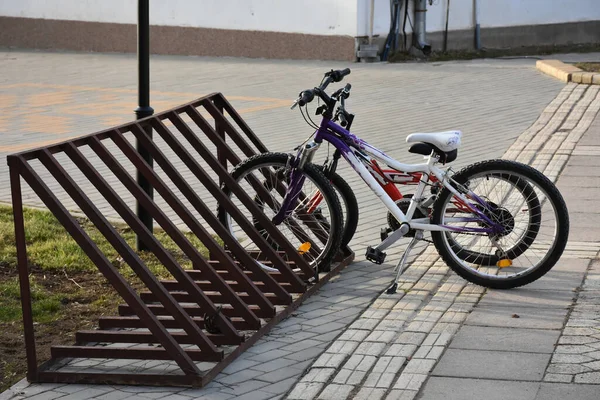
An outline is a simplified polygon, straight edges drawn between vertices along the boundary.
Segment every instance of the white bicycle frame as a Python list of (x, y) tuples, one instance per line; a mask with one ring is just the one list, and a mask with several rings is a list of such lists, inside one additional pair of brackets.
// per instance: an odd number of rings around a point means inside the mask
[[(344, 144), (341, 153), (344, 158), (361, 177), (395, 218), (402, 224), (408, 224), (410, 229), (428, 231), (454, 231), (454, 229), (430, 223), (429, 218), (412, 218), (431, 176), (435, 176), (439, 182), (466, 205), (470, 204), (467, 198), (448, 183), (446, 172), (436, 166), (438, 158), (431, 155), (426, 157), (426, 163), (418, 164), (408, 164), (402, 163), (388, 156), (380, 150), (359, 139), (352, 134), (344, 130), (350, 137), (355, 138), (355, 145), (351, 147)], [(369, 171), (364, 164), (371, 160), (366, 157), (371, 157), (393, 169), (408, 173), (421, 172), (422, 176), (415, 193), (412, 198), (406, 214), (405, 215)], [(401, 229), (397, 229), (376, 247), (379, 250), (384, 250), (405, 235)], [(316, 135), (322, 139), (329, 142), (337, 148), (336, 143), (340, 140), (324, 129), (320, 129)], [(314, 142), (307, 145), (311, 153), (316, 151), (320, 144)], [(342, 151), (347, 149), (351, 151)]]

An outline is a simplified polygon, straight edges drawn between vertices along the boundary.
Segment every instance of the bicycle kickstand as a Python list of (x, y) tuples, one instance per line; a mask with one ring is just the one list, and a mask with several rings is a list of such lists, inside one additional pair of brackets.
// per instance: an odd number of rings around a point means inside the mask
[(423, 238), (423, 231), (416, 231), (415, 235), (407, 247), (399, 262), (394, 270), (397, 271), (396, 275), (390, 287), (386, 290), (386, 294), (395, 294), (397, 290), (398, 284), (400, 277), (406, 269), (406, 262), (408, 259), (410, 253), (413, 249), (417, 242)]

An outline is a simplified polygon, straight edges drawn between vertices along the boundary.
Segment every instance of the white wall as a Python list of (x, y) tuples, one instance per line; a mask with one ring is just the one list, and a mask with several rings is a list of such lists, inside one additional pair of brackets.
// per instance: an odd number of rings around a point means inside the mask
[[(158, 25), (201, 27), (231, 29), (273, 31), (327, 35), (367, 36), (369, 28), (369, 16), (370, 0), (150, 0), (151, 24)], [(543, 24), (592, 20), (600, 20), (600, 0), (480, 0), (480, 24), (482, 28), (491, 27)], [(0, 0), (0, 15), (20, 17), (124, 23), (136, 24), (137, 16), (137, 0)], [(450, 0), (449, 30), (469, 29), (474, 27), (473, 0)], [(444, 30), (447, 0), (433, 0), (433, 4), (427, 6), (427, 32)], [(374, 33), (384, 36), (389, 32), (390, 0), (375, 0)], [(410, 10), (414, 0), (409, 0)], [(410, 25), (405, 30), (411, 32)], [(410, 18), (414, 18), (411, 11)]]
[[(357, 0), (150, 0), (150, 21), (152, 25), (180, 26), (303, 33), (326, 35), (343, 35), (356, 36)], [(136, 24), (137, 19), (137, 0), (0, 0), (0, 16), (105, 22)]]

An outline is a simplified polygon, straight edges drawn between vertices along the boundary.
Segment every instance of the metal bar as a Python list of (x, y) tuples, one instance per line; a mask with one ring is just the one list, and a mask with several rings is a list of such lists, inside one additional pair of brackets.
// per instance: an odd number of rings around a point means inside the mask
[[(172, 135), (161, 121), (155, 121), (154, 128), (157, 132), (181, 159), (195, 176), (218, 202), (222, 206), (226, 208), (244, 230), (250, 232), (252, 239), (262, 242), (262, 247), (271, 253), (275, 260), (279, 259), (284, 264), (283, 260), (274, 252), (272, 248), (261, 235), (256, 232), (253, 226), (214, 182), (180, 142)], [(259, 273), (261, 280), (267, 284), (272, 291), (282, 299), (291, 299), (288, 294), (257, 265), (254, 260), (231, 234), (212, 213), (208, 211), (208, 217), (213, 221), (210, 225), (221, 238), (237, 259), (244, 263), (246, 267)], [(186, 198), (200, 214), (201, 210), (196, 206), (202, 202), (194, 191), (171, 165), (161, 166)], [(292, 280), (296, 280), (301, 283), (294, 273), (288, 268), (287, 275)], [(221, 180), (227, 177), (232, 180), (223, 168), (219, 179)], [(186, 130), (187, 134), (193, 135), (192, 131)], [(212, 160), (209, 164), (215, 164), (214, 156)], [(253, 202), (248, 198), (248, 202)]]
[[(183, 290), (181, 285), (176, 281), (171, 281), (163, 280), (161, 282), (166, 289), (172, 291)], [(210, 281), (205, 280), (201, 281), (195, 281), (196, 283), (202, 290), (207, 291), (215, 290), (215, 287)], [(237, 292), (241, 292), (241, 287), (234, 281), (227, 281), (228, 285)], [(254, 284), (264, 293), (268, 293), (268, 289), (263, 282), (256, 282), (255, 280)], [(280, 285), (286, 290), (290, 290), (290, 284), (286, 282), (281, 282)]]
[[(296, 250), (276, 227), (271, 223), (267, 223), (262, 225), (272, 238), (277, 242), (289, 258), (310, 278), (314, 273), (306, 261)], [(190, 106), (185, 108), (185, 111), (190, 117), (213, 141), (217, 147), (223, 148), (232, 163), (236, 160), (236, 165), (239, 161), (239, 158), (229, 147), (225, 142), (219, 141), (218, 137), (214, 131), (195, 108)], [(264, 215), (252, 201), (248, 202), (248, 196), (235, 182), (226, 186), (237, 196), (252, 213), (254, 217), (259, 218), (259, 223)], [(203, 147), (199, 139), (193, 133), (183, 131), (178, 128), (190, 143), (195, 150), (200, 153)], [(207, 161), (211, 157), (202, 157)], [(213, 167), (214, 170), (218, 172), (217, 168)], [(175, 124), (176, 119), (171, 121)], [(208, 132), (212, 133), (209, 136)]]
[[(210, 314), (214, 314), (217, 310), (215, 306), (195, 284), (176, 262), (171, 255), (131, 211), (102, 177), (81, 154), (74, 146), (65, 150), (90, 181), (137, 234), (143, 236), (145, 242), (151, 250), (175, 278), (185, 286), (186, 290), (196, 296), (196, 301)], [(139, 187), (114, 158), (99, 141), (91, 139), (90, 146), (122, 182), (126, 181), (132, 192), (156, 218), (158, 214), (155, 213), (156, 205)], [(218, 322), (224, 332), (233, 335), (239, 335), (224, 317), (219, 316)], [(173, 227), (170, 237), (178, 235), (183, 236), (180, 231)], [(167, 218), (161, 213), (157, 220), (162, 225)]]
[(103, 373), (67, 372), (45, 371), (40, 371), (37, 382), (56, 383), (100, 384), (105, 385), (111, 384), (116, 385), (127, 385), (131, 384), (161, 386), (167, 385), (176, 386), (187, 386), (200, 387), (204, 384), (201, 377), (192, 375), (140, 374), (122, 373), (124, 374)]
[[(196, 305), (185, 305), (181, 307), (191, 316), (197, 317), (207, 314), (203, 308)], [(170, 316), (169, 311), (165, 309), (162, 305), (154, 304), (148, 304), (147, 306), (155, 315)], [(220, 314), (230, 317), (237, 316), (236, 311), (229, 305), (222, 305), (220, 312)], [(266, 313), (256, 306), (250, 305), (247, 307), (254, 312), (258, 316), (262, 318), (270, 318), (274, 316), (270, 313)], [(118, 309), (121, 316), (131, 315), (135, 312), (127, 305), (119, 305)]]
[(18, 269), (21, 301), (23, 318), (24, 334), (27, 362), (27, 378), (31, 381), (35, 380), (38, 372), (36, 350), (30, 287), (24, 220), (20, 176), (18, 170), (18, 165), (15, 158), (9, 156), (8, 159), (10, 178), (15, 234), (15, 242), (17, 251)]
[[(42, 151), (40, 160), (91, 221), (143, 282), (154, 294), (174, 318), (195, 342), (201, 350), (211, 352), (218, 352), (218, 350), (198, 327), (193, 323), (180, 305), (160, 283), (156, 277), (150, 272), (144, 263), (112, 226), (97, 208), (75, 183), (64, 169), (48, 151)], [(70, 147), (70, 151), (79, 152), (75, 147)]]
[(219, 121), (222, 128), (240, 149), (246, 157), (250, 157), (256, 154), (256, 153), (239, 134), (235, 128), (224, 116), (217, 108), (213, 102), (209, 99), (205, 99), (202, 103), (203, 106), (209, 113), (214, 119), (215, 121)]
[(172, 358), (182, 369), (187, 374), (199, 375), (200, 371), (192, 360), (174, 340), (153, 314), (132, 289), (96, 245), (64, 207), (36, 173), (27, 163), (22, 162), (21, 175), (38, 196), (61, 223), (86, 254), (109, 281), (119, 294), (130, 306), (144, 323), (159, 339), (164, 348), (168, 351)]
[[(143, 322), (138, 317), (132, 316), (115, 316), (111, 317), (99, 317), (99, 328), (102, 329), (125, 328), (144, 328), (146, 327)], [(176, 321), (169, 317), (157, 316), (159, 322), (167, 329), (179, 329), (179, 325)], [(231, 323), (239, 330), (251, 330), (253, 329), (247, 322), (240, 318), (235, 317), (231, 319)], [(204, 328), (204, 318), (191, 318), (200, 328)]]
[[(222, 139), (220, 140), (226, 141), (226, 137), (224, 128), (220, 119), (215, 119), (215, 131), (218, 136)], [(217, 150), (217, 158), (225, 170), (227, 170), (227, 158), (222, 148), (218, 147)], [(223, 108), (222, 104), (215, 104), (220, 114), (223, 114)], [(223, 181), (221, 177), (219, 177), (219, 185), (223, 185)]]
[[(83, 331), (78, 331), (75, 336), (77, 343), (81, 344), (85, 342), (104, 343), (136, 343), (140, 344), (157, 343), (159, 342), (151, 332), (129, 331), (113, 331), (91, 330), (85, 330)], [(208, 337), (213, 344), (220, 345), (238, 345), (243, 342), (243, 337), (233, 337), (222, 335), (209, 334)], [(180, 332), (170, 332), (177, 343), (182, 344), (196, 344), (195, 339), (184, 333)]]
[[(160, 349), (155, 347), (102, 347), (80, 346), (53, 346), (51, 349), (51, 354), (53, 358), (96, 358), (119, 359), (137, 359), (144, 360), (148, 359), (155, 360), (171, 360), (170, 353), (164, 349)], [(192, 350), (186, 350), (185, 353), (192, 361), (213, 361), (211, 362), (221, 361), (222, 357), (218, 357), (220, 353), (208, 353), (204, 351)]]
[[(205, 220), (238, 257), (244, 261), (246, 267), (266, 279), (273, 285), (274, 290), (279, 289), (278, 293), (282, 292), (281, 288), (254, 261), (244, 250), (217, 218), (202, 201), (167, 159), (163, 152), (138, 128), (134, 126), (131, 131), (144, 145), (163, 170)], [(271, 310), (274, 316), (275, 310), (271, 302), (255, 287), (253, 283), (241, 270), (229, 255), (213, 238), (160, 179), (156, 188), (162, 196), (191, 230), (195, 234), (201, 239), (212, 255), (232, 272), (238, 282), (245, 287), (247, 293), (255, 298), (256, 304), (265, 310)], [(287, 298), (291, 303), (291, 297), (287, 293)], [(217, 190), (218, 193), (223, 194)]]
[[(135, 111), (137, 119), (141, 119), (151, 116), (154, 111), (150, 104), (150, 76), (149, 57), (150, 53), (149, 12), (149, 0), (138, 0), (138, 103), (139, 107)], [(149, 231), (152, 231), (153, 221), (150, 215), (139, 202), (136, 202), (136, 211), (139, 218)], [(137, 183), (146, 193), (151, 199), (153, 196), (152, 187), (143, 175), (137, 171)], [(140, 143), (136, 143), (136, 148), (141, 157), (152, 167), (152, 159), (147, 150)], [(136, 236), (136, 246), (139, 251), (147, 250), (146, 244)], [(147, 134), (151, 137), (152, 133), (151, 128), (147, 126)]]
[[(171, 296), (178, 302), (194, 302), (194, 297), (183, 291), (170, 291)], [(221, 304), (227, 301), (225, 298), (220, 292), (216, 291), (211, 292), (204, 290), (204, 291), (208, 298), (216, 304)], [(141, 299), (146, 303), (158, 301), (158, 297), (151, 292), (141, 292), (140, 295)], [(254, 296), (251, 296), (246, 293), (238, 293), (238, 295), (243, 302), (249, 305), (256, 305), (257, 302)], [(266, 294), (264, 295), (272, 304), (279, 305), (285, 305), (290, 303), (285, 303), (272, 294)]]
[(229, 114), (234, 121), (242, 130), (245, 134), (248, 139), (254, 144), (260, 153), (268, 152), (267, 148), (260, 140), (252, 130), (237, 112), (225, 97), (220, 93), (216, 93), (215, 95), (210, 97), (214, 103), (222, 106), (225, 111)]
[[(212, 282), (218, 285), (219, 289), (224, 295), (228, 295), (231, 303), (242, 316), (260, 327), (260, 322), (239, 298), (236, 293), (232, 291), (200, 254), (197, 250), (165, 214), (135, 183), (110, 152), (98, 140), (91, 140), (90, 146), (109, 168), (132, 194), (141, 201), (157, 222), (190, 259), (194, 263), (203, 266), (203, 270)], [(176, 279), (186, 285), (186, 290), (197, 297), (208, 314), (218, 313), (216, 307), (205, 296), (183, 269), (173, 266), (167, 261), (166, 266)], [(142, 170), (151, 183), (156, 186), (158, 177), (139, 156), (127, 141), (119, 134), (114, 134), (111, 138), (137, 168)], [(152, 241), (154, 253), (166, 260), (171, 258), (152, 234), (144, 230), (143, 234), (149, 238), (145, 242)], [(218, 315), (217, 321), (224, 333), (239, 335), (223, 315)], [(131, 218), (131, 214), (124, 210), (124, 214), (122, 216), (132, 228), (137, 227), (138, 232), (140, 227), (136, 218)]]

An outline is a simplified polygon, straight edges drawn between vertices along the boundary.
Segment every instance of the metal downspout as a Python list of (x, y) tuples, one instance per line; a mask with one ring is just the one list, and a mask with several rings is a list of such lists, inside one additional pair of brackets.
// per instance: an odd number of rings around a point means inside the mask
[(415, 24), (414, 28), (415, 30), (414, 34), (416, 37), (416, 43), (418, 48), (426, 55), (431, 52), (431, 45), (427, 43), (426, 36), (426, 14), (427, 10), (426, 6), (427, 0), (415, 0)]
[(481, 40), (480, 33), (479, 12), (479, 0), (474, 0), (474, 4), (475, 34), (475, 46), (476, 50), (481, 50)]

